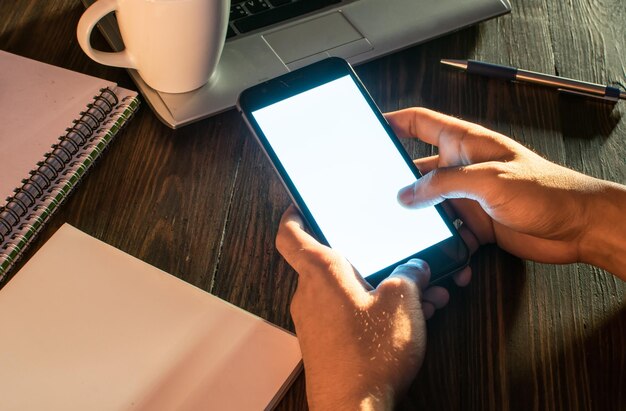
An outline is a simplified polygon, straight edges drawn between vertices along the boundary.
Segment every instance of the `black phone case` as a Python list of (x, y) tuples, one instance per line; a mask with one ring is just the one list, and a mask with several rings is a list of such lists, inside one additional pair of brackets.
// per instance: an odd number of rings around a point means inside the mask
[[(421, 176), (408, 154), (351, 66), (343, 59), (332, 57), (265, 82), (245, 90), (240, 94), (237, 104), (238, 109), (278, 174), (283, 184), (314, 235), (322, 243), (329, 245), (322, 231), (270, 145), (251, 113), (256, 109), (261, 108), (346, 75), (351, 75), (368, 104), (372, 109), (417, 179)], [(366, 277), (366, 281), (374, 287), (390, 274), (395, 267), (413, 258), (423, 259), (429, 264), (431, 271), (431, 283), (438, 282), (466, 266), (469, 261), (469, 251), (456, 229), (440, 205), (436, 205), (437, 210), (453, 234), (450, 238), (410, 256)]]

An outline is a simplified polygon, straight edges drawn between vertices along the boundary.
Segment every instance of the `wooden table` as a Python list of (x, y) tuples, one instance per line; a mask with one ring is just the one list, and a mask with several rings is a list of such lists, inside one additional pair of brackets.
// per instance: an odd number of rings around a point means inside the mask
[[(163, 126), (145, 105), (46, 228), (26, 256), (30, 256), (64, 221), (137, 257), (287, 329), (293, 330), (288, 308), (298, 278), (274, 249), (274, 236), (280, 216), (289, 203), (286, 193), (238, 114), (232, 110), (175, 131)], [(400, 409), (626, 410), (626, 284), (600, 269), (581, 264), (558, 266), (523, 261), (489, 245), (474, 255), (471, 263), (475, 276), (468, 288), (451, 290), (451, 303), (429, 322), (429, 345), (425, 364)], [(626, 101), (614, 106), (582, 98), (564, 97), (550, 89), (471, 76), (440, 65), (440, 58), (472, 58), (590, 81), (626, 86), (626, 3), (622, 0), (590, 0), (515, 0), (513, 13), (357, 67), (374, 100), (386, 111), (409, 106), (425, 106), (485, 125), (523, 142), (552, 160), (597, 177), (626, 184)], [(134, 88), (125, 70), (96, 65), (81, 52), (75, 37), (75, 27), (84, 7), (76, 0), (19, 0), (0, 2), (0, 48), (38, 60), (119, 82), (123, 86)], [(304, 378), (300, 377), (278, 408), (282, 410), (306, 409)], [(414, 157), (429, 154), (433, 149), (417, 142), (406, 142)], [(93, 39), (100, 48), (107, 47), (99, 34)]]

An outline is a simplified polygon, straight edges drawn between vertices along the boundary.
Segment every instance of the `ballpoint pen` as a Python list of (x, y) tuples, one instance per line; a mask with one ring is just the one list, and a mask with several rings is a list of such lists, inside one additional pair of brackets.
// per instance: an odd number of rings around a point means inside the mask
[(621, 99), (626, 99), (626, 92), (616, 87), (608, 86), (541, 73), (500, 65), (472, 60), (464, 60), (442, 59), (441, 63), (465, 70), (469, 73), (483, 75), (488, 77), (499, 78), (508, 80), (532, 83), (556, 88), (564, 92), (580, 95), (595, 97), (615, 102)]

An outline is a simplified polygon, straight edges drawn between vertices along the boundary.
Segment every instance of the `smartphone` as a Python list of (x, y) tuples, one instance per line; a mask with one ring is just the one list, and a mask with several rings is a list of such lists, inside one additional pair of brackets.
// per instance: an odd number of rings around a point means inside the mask
[(431, 283), (442, 279), (468, 264), (469, 251), (454, 226), (440, 206), (417, 209), (406, 209), (397, 202), (397, 191), (421, 178), (418, 170), (350, 65), (340, 58), (329, 58), (244, 90), (239, 97), (237, 106), (315, 237), (345, 256), (362, 277), (374, 287), (392, 272), (394, 268), (412, 258), (427, 260), (431, 270)]

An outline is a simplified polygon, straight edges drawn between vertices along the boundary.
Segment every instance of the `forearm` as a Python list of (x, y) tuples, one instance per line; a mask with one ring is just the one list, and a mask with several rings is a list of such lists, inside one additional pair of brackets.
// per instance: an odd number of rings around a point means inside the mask
[(594, 194), (589, 207), (590, 223), (581, 243), (581, 257), (582, 261), (604, 269), (626, 281), (626, 186), (610, 182), (602, 181), (599, 190)]

